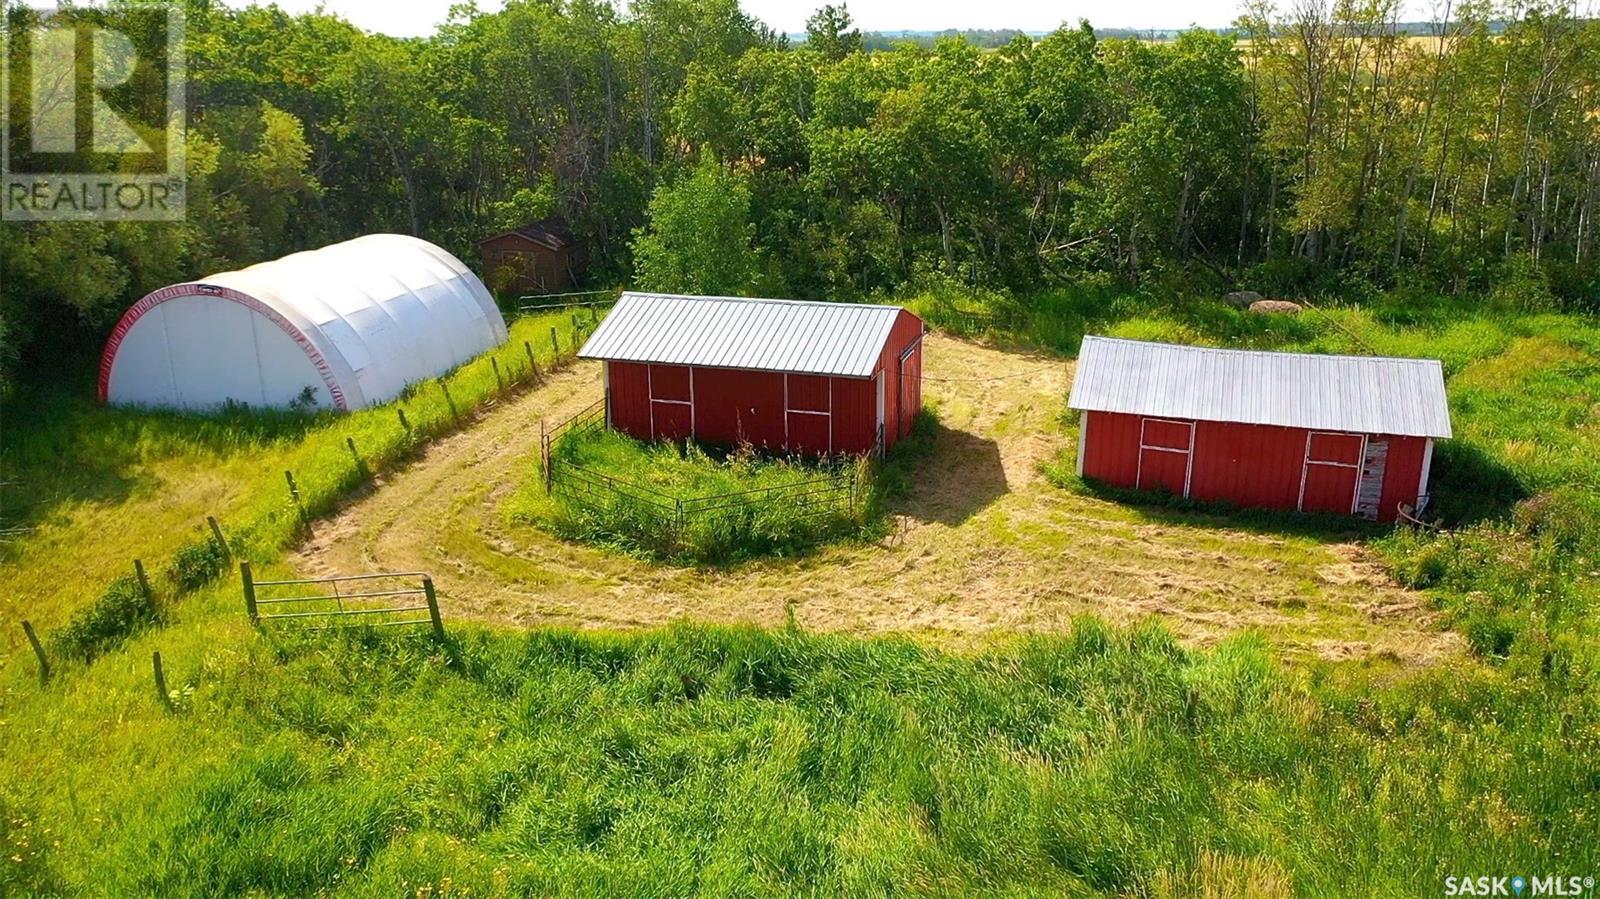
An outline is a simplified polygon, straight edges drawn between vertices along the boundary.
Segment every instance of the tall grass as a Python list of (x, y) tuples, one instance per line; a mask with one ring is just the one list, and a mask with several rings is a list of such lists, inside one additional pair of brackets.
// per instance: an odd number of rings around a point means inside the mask
[[(13, 830), (40, 836), (26, 864), (4, 867), (3, 891), (182, 896), (261, 894), (542, 896), (547, 895), (1403, 895), (1432, 894), (1460, 870), (1594, 870), (1592, 762), (1540, 696), (1508, 697), (1492, 673), (1467, 670), (1422, 689), (1374, 689), (1279, 669), (1261, 639), (1244, 635), (1202, 652), (1183, 650), (1157, 625), (1118, 631), (1086, 618), (1061, 635), (1007, 641), (965, 656), (903, 642), (685, 625), (627, 636), (543, 630), (521, 634), (457, 628), (444, 648), (420, 636), (270, 634), (218, 653), (171, 645), (174, 673), (196, 683), (187, 709), (169, 716), (142, 693), (136, 670), (61, 695), (72, 720), (48, 725), (65, 740), (19, 750), (57, 781), (7, 780), (0, 789)], [(71, 742), (101, 705), (124, 708), (105, 741)], [(98, 817), (114, 826), (58, 830), (76, 817)], [(105, 774), (81, 767), (87, 751)]]
[(871, 514), (874, 493), (872, 464), (864, 457), (832, 462), (760, 455), (746, 446), (716, 458), (694, 442), (649, 444), (602, 427), (564, 435), (552, 449), (554, 490), (546, 496), (543, 473), (535, 472), (508, 507), (514, 521), (539, 524), (562, 536), (656, 559), (705, 564), (722, 564), (756, 557), (795, 554), (831, 539), (858, 533)]

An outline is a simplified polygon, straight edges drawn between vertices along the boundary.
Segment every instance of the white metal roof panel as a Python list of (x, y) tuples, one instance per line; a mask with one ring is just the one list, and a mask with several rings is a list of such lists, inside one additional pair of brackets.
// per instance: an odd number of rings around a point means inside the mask
[(1070, 408), (1153, 416), (1407, 436), (1450, 438), (1452, 433), (1441, 362), (1429, 359), (1324, 355), (1186, 346), (1090, 336), (1083, 340), (1069, 401)]
[(777, 371), (849, 377), (870, 377), (902, 307), (894, 306), (626, 292), (580, 350), (580, 357), (634, 362)]

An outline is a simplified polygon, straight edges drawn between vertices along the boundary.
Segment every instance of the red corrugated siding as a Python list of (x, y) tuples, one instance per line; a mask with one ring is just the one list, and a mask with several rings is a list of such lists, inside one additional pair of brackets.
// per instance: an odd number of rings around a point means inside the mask
[(782, 373), (695, 367), (694, 372), (695, 419), (695, 438), (706, 443), (732, 445), (747, 442), (755, 446), (770, 449), (782, 449), (785, 444), (785, 423)]
[[(1195, 423), (1193, 459), (1189, 467), (1189, 496), (1204, 501), (1225, 501), (1242, 506), (1294, 509), (1299, 506), (1308, 432), (1303, 429), (1233, 423), (1201, 421)], [(1139, 487), (1142, 416), (1090, 411), (1084, 417), (1083, 474), (1114, 486)], [(1375, 436), (1371, 439), (1386, 439), (1390, 444), (1379, 513), (1381, 521), (1393, 521), (1399, 503), (1415, 504), (1427, 440), (1421, 437)], [(1344, 459), (1360, 449), (1360, 434), (1347, 439), (1317, 437), (1317, 456)], [(1158, 481), (1171, 482), (1175, 465), (1172, 455), (1145, 450), (1152, 469), (1144, 478), (1146, 489)], [(1146, 445), (1182, 445), (1180, 427), (1154, 423), (1146, 434)], [(1332, 497), (1331, 488), (1310, 491), (1327, 506), (1349, 507), (1350, 476), (1346, 474), (1338, 485), (1340, 496)], [(1318, 484), (1346, 470), (1312, 472)]]
[[(1390, 444), (1380, 511), (1380, 521), (1391, 521), (1396, 518), (1399, 505), (1403, 503), (1414, 508), (1419, 497), (1419, 479), (1421, 478), (1428, 438), (1409, 436), (1393, 436), (1387, 438)], [(1428, 489), (1427, 485), (1422, 485), (1421, 492), (1426, 493)]]
[(615, 361), (606, 362), (610, 421), (613, 428), (642, 440), (653, 439), (650, 423), (650, 407), (647, 366), (638, 363)]
[(1280, 427), (1203, 421), (1196, 424), (1194, 471), (1190, 496), (1206, 501), (1221, 500), (1247, 506), (1293, 509), (1297, 507), (1305, 447), (1305, 431)]
[(861, 453), (870, 451), (874, 444), (877, 422), (876, 379), (833, 378), (833, 443), (835, 453)]
[[(870, 379), (790, 375), (790, 404), (786, 406), (784, 373), (695, 367), (693, 371), (693, 437), (708, 443), (730, 445), (744, 441), (763, 448), (825, 453), (830, 441), (834, 453), (862, 453), (874, 448), (878, 422), (878, 379), (884, 386), (884, 434), (887, 447), (908, 432), (922, 405), (921, 376), (923, 323), (917, 316), (903, 310), (898, 316)], [(682, 428), (680, 410), (656, 405), (662, 427), (652, 428), (650, 390), (651, 372), (660, 378), (659, 396), (681, 397), (688, 379), (685, 367), (608, 361), (610, 417), (614, 428), (641, 439), (670, 436)], [(832, 416), (788, 415), (787, 408), (825, 410), (831, 393)], [(900, 355), (914, 345), (914, 349), (902, 367)]]
[[(885, 373), (884, 437), (886, 449), (892, 447), (899, 438), (908, 434), (916, 415), (921, 410), (921, 369), (923, 322), (912, 313), (902, 310), (897, 317), (876, 369)], [(900, 358), (907, 348), (916, 347), (903, 366)], [(876, 419), (876, 400), (874, 395), (872, 418)], [(902, 403), (902, 390), (907, 394)]]
[(1135, 487), (1138, 467), (1140, 420), (1137, 416), (1118, 413), (1092, 411), (1085, 413), (1083, 431), (1083, 475), (1116, 486)]

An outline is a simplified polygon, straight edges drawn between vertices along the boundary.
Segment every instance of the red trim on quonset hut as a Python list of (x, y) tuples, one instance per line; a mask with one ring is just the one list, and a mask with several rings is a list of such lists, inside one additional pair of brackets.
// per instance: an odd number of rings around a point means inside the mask
[(347, 410), (346, 398), (325, 358), (306, 335), (274, 309), (255, 298), (228, 287), (192, 282), (164, 287), (145, 296), (126, 311), (112, 331), (103, 351), (98, 378), (98, 399), (103, 404), (108, 401), (110, 381), (117, 351), (126, 335), (143, 315), (164, 302), (183, 297), (216, 297), (242, 305), (264, 316), (300, 346), (319, 373), (327, 387), (334, 407), (340, 410)]

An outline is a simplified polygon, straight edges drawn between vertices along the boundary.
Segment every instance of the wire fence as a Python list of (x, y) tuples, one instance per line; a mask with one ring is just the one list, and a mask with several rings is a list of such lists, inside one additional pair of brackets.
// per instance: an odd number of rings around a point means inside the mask
[(940, 330), (959, 336), (971, 336), (993, 332), (1015, 332), (1025, 330), (1030, 320), (1026, 313), (1019, 309), (1003, 309), (992, 311), (972, 311), (936, 304), (924, 311), (928, 322)]
[[(603, 399), (551, 428), (541, 427), (541, 465), (546, 493), (577, 506), (584, 515), (606, 515), (617, 520), (631, 520), (637, 529), (660, 528), (656, 541), (671, 547), (684, 547), (692, 533), (737, 528), (765, 515), (812, 527), (831, 523), (857, 530), (863, 525), (870, 486), (871, 461), (864, 468), (858, 460), (838, 465), (834, 470), (801, 480), (743, 490), (684, 496), (578, 464), (559, 451), (562, 442), (605, 427), (605, 404)], [(874, 452), (867, 456), (872, 461), (881, 454)]]
[[(539, 295), (529, 295), (518, 297), (516, 309), (520, 315), (536, 315), (564, 309), (573, 310), (587, 310), (591, 319), (597, 320), (603, 309), (608, 309), (616, 304), (619, 298), (616, 291), (608, 290)], [(594, 297), (589, 300), (573, 300), (574, 297)]]

